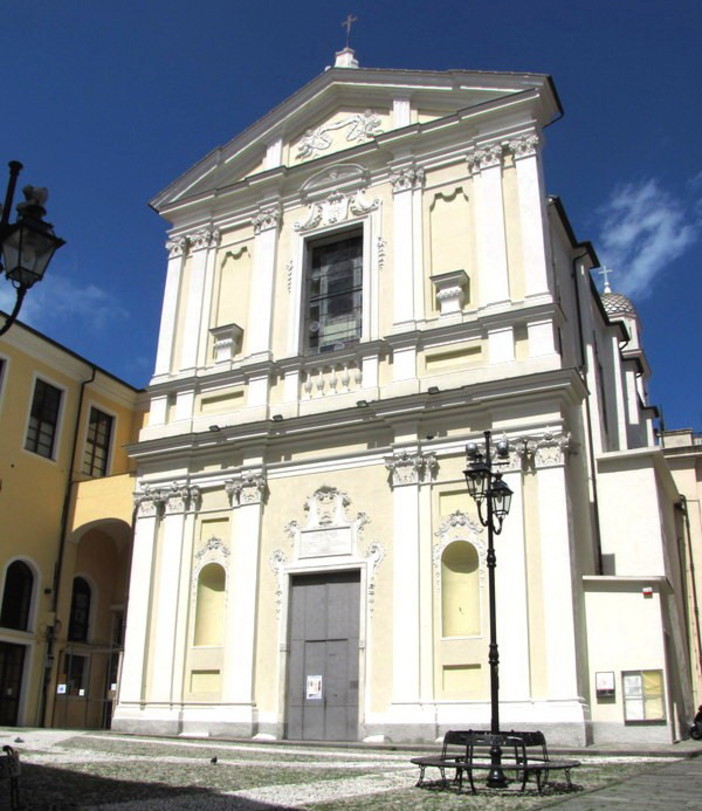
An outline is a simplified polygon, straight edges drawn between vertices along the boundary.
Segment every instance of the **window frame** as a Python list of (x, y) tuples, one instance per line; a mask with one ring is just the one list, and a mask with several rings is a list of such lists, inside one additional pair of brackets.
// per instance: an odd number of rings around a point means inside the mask
[[(110, 475), (110, 471), (112, 463), (112, 453), (117, 419), (115, 414), (105, 410), (92, 403), (89, 406), (85, 428), (85, 432), (81, 465), (81, 473), (92, 478), (102, 478)], [(94, 442), (90, 438), (92, 424), (91, 419), (94, 412), (110, 420), (109, 432), (105, 446), (99, 446)], [(95, 472), (95, 447), (101, 447), (104, 451), (104, 465), (100, 472)], [(86, 471), (86, 457), (90, 448), (92, 448), (90, 464), (91, 469)]]
[[(319, 232), (308, 236), (304, 242), (304, 257), (302, 265), (302, 292), (300, 304), (300, 352), (307, 356), (325, 355), (330, 352), (341, 351), (356, 347), (363, 340), (366, 315), (366, 277), (367, 251), (364, 222), (352, 222), (325, 232)], [(352, 286), (340, 293), (331, 293), (327, 292), (314, 295), (311, 290), (312, 280), (312, 265), (316, 252), (351, 240), (358, 240), (360, 249), (358, 257), (354, 256), (350, 261), (359, 264), (354, 268)], [(311, 334), (310, 325), (313, 321), (311, 312), (314, 301), (320, 307), (328, 309), (330, 304), (346, 295), (351, 297), (352, 305), (349, 311), (356, 327), (354, 339), (350, 337), (350, 332), (344, 339), (343, 345), (337, 346), (328, 338), (325, 344), (321, 339), (316, 347), (311, 346)], [(319, 336), (324, 335), (320, 328)]]
[[(66, 395), (66, 388), (59, 385), (54, 381), (42, 375), (35, 374), (33, 378), (33, 384), (30, 391), (26, 422), (22, 450), (35, 456), (53, 462), (57, 459), (60, 446)], [(44, 385), (52, 388), (59, 392), (59, 400), (56, 412), (56, 421), (53, 427), (52, 445), (50, 456), (28, 446), (30, 428), (32, 423), (32, 415), (37, 388), (40, 382)]]
[[(91, 637), (92, 616), (95, 599), (95, 590), (92, 583), (83, 575), (76, 573), (72, 581), (71, 600), (69, 608), (67, 639), (68, 643), (89, 644)], [(77, 581), (82, 581), (87, 587), (87, 592), (88, 596), (87, 607), (83, 610), (85, 614), (85, 621), (80, 623), (79, 627), (84, 628), (84, 636), (76, 637), (72, 632), (77, 623), (74, 619), (74, 605), (76, 593), (76, 585)]]

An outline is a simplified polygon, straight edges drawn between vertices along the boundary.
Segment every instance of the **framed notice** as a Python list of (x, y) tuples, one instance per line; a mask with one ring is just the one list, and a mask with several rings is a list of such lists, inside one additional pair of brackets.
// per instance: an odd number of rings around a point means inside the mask
[(321, 700), (323, 691), (323, 679), (322, 675), (307, 675), (306, 680), (306, 700)]
[(615, 696), (615, 676), (614, 672), (596, 672), (596, 694), (597, 698), (610, 698)]

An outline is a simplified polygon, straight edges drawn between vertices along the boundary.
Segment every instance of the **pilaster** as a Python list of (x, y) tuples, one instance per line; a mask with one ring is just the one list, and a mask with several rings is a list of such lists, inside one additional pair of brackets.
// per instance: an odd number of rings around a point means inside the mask
[(274, 286), (278, 236), (282, 216), (280, 205), (262, 207), (252, 221), (255, 237), (254, 262), (249, 307), (249, 311), (252, 315), (249, 321), (246, 345), (246, 352), (249, 357), (260, 355), (268, 356), (271, 350), (271, 330), (274, 307)]
[(209, 251), (216, 249), (219, 238), (219, 232), (208, 229), (202, 229), (189, 236), (192, 257), (190, 271), (190, 282), (187, 296), (185, 318), (183, 327), (184, 337), (182, 344), (180, 370), (194, 370), (197, 365), (200, 352), (200, 347), (202, 336), (206, 338), (209, 327), (209, 319), (205, 313), (205, 293)]
[(154, 373), (154, 377), (168, 374), (171, 370), (173, 356), (181, 280), (183, 267), (188, 246), (188, 241), (186, 237), (180, 237), (166, 242), (166, 248), (169, 252), (166, 280), (159, 333), (158, 345)]
[(416, 287), (416, 270), (418, 263), (416, 254), (418, 233), (421, 228), (421, 221), (417, 221), (417, 216), (422, 214), (417, 201), (421, 201), (421, 191), (424, 181), (424, 169), (408, 166), (395, 170), (390, 177), (393, 189), (394, 276), (393, 280), (394, 296), (394, 323), (396, 329), (413, 329), (417, 316)]

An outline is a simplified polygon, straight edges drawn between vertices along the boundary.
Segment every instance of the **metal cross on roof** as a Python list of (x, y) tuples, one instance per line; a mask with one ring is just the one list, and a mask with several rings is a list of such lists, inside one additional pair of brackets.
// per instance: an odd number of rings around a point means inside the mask
[(350, 31), (352, 24), (359, 19), (349, 13), (345, 21), (341, 25), (346, 28), (346, 47), (349, 48), (349, 43)]
[(609, 274), (615, 272), (611, 269), (604, 266), (598, 270), (598, 274), (602, 275), (604, 279), (604, 286), (603, 293), (612, 293), (608, 278)]

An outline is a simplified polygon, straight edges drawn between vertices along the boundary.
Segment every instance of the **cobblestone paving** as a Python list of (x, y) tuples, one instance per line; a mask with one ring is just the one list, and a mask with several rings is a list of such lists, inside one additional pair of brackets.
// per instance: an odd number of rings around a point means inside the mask
[[(702, 752), (702, 748), (681, 744), (675, 752), (681, 760), (664, 759), (655, 751), (636, 755), (612, 752), (603, 757), (585, 756), (590, 774), (603, 767), (608, 782), (643, 768), (647, 771), (601, 789), (563, 796), (557, 788), (548, 795), (480, 792), (480, 796), (416, 789), (417, 769), (408, 762), (412, 752), (337, 747), (303, 746), (203, 740), (141, 738), (100, 733), (53, 730), (13, 730), (0, 727), (0, 745), (9, 744), (20, 750), (23, 766), (23, 800), (28, 811), (194, 811), (205, 808), (214, 811), (260, 811), (264, 809), (309, 809), (315, 811), (358, 809), (416, 809), (442, 811), (470, 807), (472, 811), (555, 807), (572, 811), (622, 808), (627, 802), (641, 809), (702, 809), (702, 757), (684, 758)], [(604, 782), (601, 777), (578, 780), (586, 774), (585, 766), (574, 779), (588, 789)], [(0, 809), (7, 807), (7, 784), (0, 783)]]

